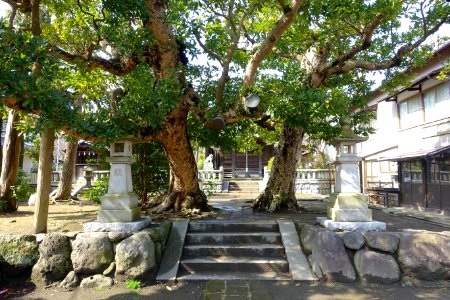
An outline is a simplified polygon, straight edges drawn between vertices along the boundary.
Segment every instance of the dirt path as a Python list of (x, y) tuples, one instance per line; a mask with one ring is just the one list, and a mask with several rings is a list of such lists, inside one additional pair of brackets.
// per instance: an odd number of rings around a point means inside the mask
[[(77, 205), (79, 204), (58, 203), (49, 206), (48, 225), (48, 232), (59, 232), (82, 231), (82, 224), (96, 219), (96, 216), (99, 206), (85, 204)], [(14, 213), (0, 213), (0, 233), (21, 234), (33, 234), (33, 228), (34, 206), (29, 206), (25, 203), (21, 203), (19, 206), (18, 211)]]

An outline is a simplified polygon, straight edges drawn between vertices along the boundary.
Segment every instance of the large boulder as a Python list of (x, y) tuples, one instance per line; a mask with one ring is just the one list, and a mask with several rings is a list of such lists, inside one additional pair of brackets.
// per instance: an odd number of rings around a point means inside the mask
[(355, 271), (351, 263), (342, 240), (336, 233), (327, 230), (318, 232), (312, 242), (312, 254), (311, 258), (314, 264), (320, 267), (321, 272), (323, 276), (327, 281), (346, 282), (354, 282), (356, 279)]
[(312, 242), (313, 242), (315, 238), (317, 233), (320, 232), (324, 231), (326, 229), (306, 224), (302, 227), (302, 229), (300, 235), (300, 239), (303, 250), (306, 254), (311, 254), (312, 252)]
[(367, 283), (378, 283), (387, 284), (396, 282), (400, 280), (401, 273), (398, 265), (396, 261), (392, 255), (385, 253), (380, 253), (369, 250), (363, 249), (356, 252), (354, 258), (354, 262), (355, 268), (362, 282)]
[(119, 243), (116, 248), (116, 254), (115, 258), (116, 266), (115, 278), (119, 281), (124, 281), (128, 279), (134, 279), (151, 281), (156, 275), (156, 269), (155, 248), (154, 243), (148, 234), (144, 232), (139, 232)]
[(72, 249), (71, 258), (74, 271), (81, 274), (97, 274), (102, 273), (105, 269), (109, 267), (114, 258), (113, 250), (113, 246), (106, 233), (98, 232), (93, 232), (91, 233), (84, 233), (78, 234), (72, 245)]
[(387, 232), (365, 232), (364, 235), (367, 245), (371, 248), (382, 251), (391, 253), (395, 253), (398, 247), (399, 239), (400, 239), (398, 234)]
[(20, 235), (0, 234), (0, 272), (8, 276), (16, 277), (21, 275), (25, 270), (29, 269), (37, 262), (39, 257), (38, 244), (34, 235)]
[(406, 276), (410, 276), (422, 280), (450, 280), (450, 236), (429, 232), (421, 232), (419, 233), (405, 233), (401, 235), (398, 251), (398, 259), (401, 269)]
[(40, 257), (36, 265), (33, 266), (31, 278), (33, 283), (34, 283), (38, 286), (45, 286), (62, 279), (72, 270), (72, 264), (70, 259), (71, 251), (70, 239), (66, 236), (57, 233), (53, 233), (45, 236), (39, 247)]
[(114, 232), (108, 232), (108, 237), (113, 243), (117, 243), (129, 237), (134, 233), (130, 231), (116, 231)]
[(349, 249), (355, 250), (359, 250), (360, 249), (364, 246), (365, 242), (364, 236), (363, 236), (361, 232), (357, 231), (352, 231), (354, 232), (346, 232), (342, 237), (344, 245)]

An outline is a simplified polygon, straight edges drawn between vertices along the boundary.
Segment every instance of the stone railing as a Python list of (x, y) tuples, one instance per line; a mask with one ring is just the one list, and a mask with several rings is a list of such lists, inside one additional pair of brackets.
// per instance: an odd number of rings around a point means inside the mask
[[(331, 193), (331, 187), (334, 183), (335, 179), (334, 170), (332, 169), (297, 169), (295, 177), (295, 187), (296, 193), (309, 194), (317, 194), (326, 195)], [(264, 190), (266, 186), (269, 179), (270, 174), (266, 166), (265, 168), (263, 180), (260, 184), (260, 191)]]
[[(93, 175), (92, 182), (96, 182), (95, 181), (105, 177), (109, 176), (109, 171), (107, 170), (99, 170), (97, 171), (93, 171), (92, 174)], [(63, 171), (53, 171), (51, 175), (51, 184), (54, 185), (58, 185), (59, 181), (61, 180), (62, 172)], [(32, 173), (28, 174), (28, 183), (31, 185), (37, 185), (37, 173)], [(74, 184), (77, 180), (81, 181), (85, 182), (85, 179), (82, 177), (78, 178), (74, 178)]]
[(99, 171), (94, 171), (92, 172), (93, 178), (93, 182), (96, 182), (94, 181), (99, 180), (105, 177), (108, 177), (110, 172), (109, 170), (97, 170)]
[(207, 193), (220, 192), (222, 191), (222, 187), (224, 178), (224, 174), (223, 167), (219, 167), (221, 168), (217, 170), (199, 170), (198, 173), (199, 184), (201, 189)]
[[(51, 184), (53, 185), (57, 185), (59, 182), (60, 181), (62, 172), (60, 171), (53, 171), (51, 174)], [(37, 173), (32, 173), (28, 174), (28, 183), (31, 185), (37, 185)]]

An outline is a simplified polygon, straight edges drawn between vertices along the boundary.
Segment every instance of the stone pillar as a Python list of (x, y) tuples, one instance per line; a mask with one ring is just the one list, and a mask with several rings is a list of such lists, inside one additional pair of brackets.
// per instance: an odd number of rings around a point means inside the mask
[(335, 139), (337, 150), (337, 154), (335, 164), (336, 169), (335, 192), (330, 197), (330, 205), (327, 211), (328, 218), (337, 222), (363, 222), (372, 221), (372, 211), (368, 207), (368, 201), (367, 196), (360, 193), (360, 183), (359, 168), (358, 164), (362, 159), (356, 155), (355, 144), (364, 138), (356, 136), (348, 139), (339, 138)]
[(385, 230), (386, 226), (385, 223), (377, 222), (372, 222), (372, 212), (368, 207), (368, 197), (360, 192), (360, 176), (358, 163), (362, 160), (356, 153), (355, 145), (367, 139), (367, 138), (354, 135), (349, 128), (345, 128), (342, 136), (334, 138), (333, 142), (336, 146), (337, 152), (335, 164), (336, 168), (335, 191), (330, 197), (330, 203), (327, 212), (327, 218), (318, 218), (318, 222), (323, 226), (333, 230), (355, 230), (360, 228), (366, 230)]
[(108, 192), (101, 199), (101, 207), (98, 213), (97, 221), (102, 223), (125, 222), (132, 222), (138, 220), (140, 217), (140, 209), (138, 206), (138, 200), (137, 196), (133, 191), (131, 173), (131, 164), (133, 163), (132, 152), (132, 143), (128, 141), (120, 141), (111, 145), (109, 161), (111, 165)]

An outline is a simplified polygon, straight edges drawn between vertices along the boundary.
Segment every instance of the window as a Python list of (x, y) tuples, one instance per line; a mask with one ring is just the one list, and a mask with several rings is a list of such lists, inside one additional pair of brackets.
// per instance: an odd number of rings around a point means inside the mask
[(450, 116), (450, 98), (449, 83), (444, 83), (428, 91), (424, 95), (425, 119), (426, 122), (437, 120), (441, 118), (448, 117)]
[(400, 124), (402, 129), (414, 126), (420, 124), (423, 120), (422, 115), (420, 95), (418, 94), (399, 104), (400, 118)]

